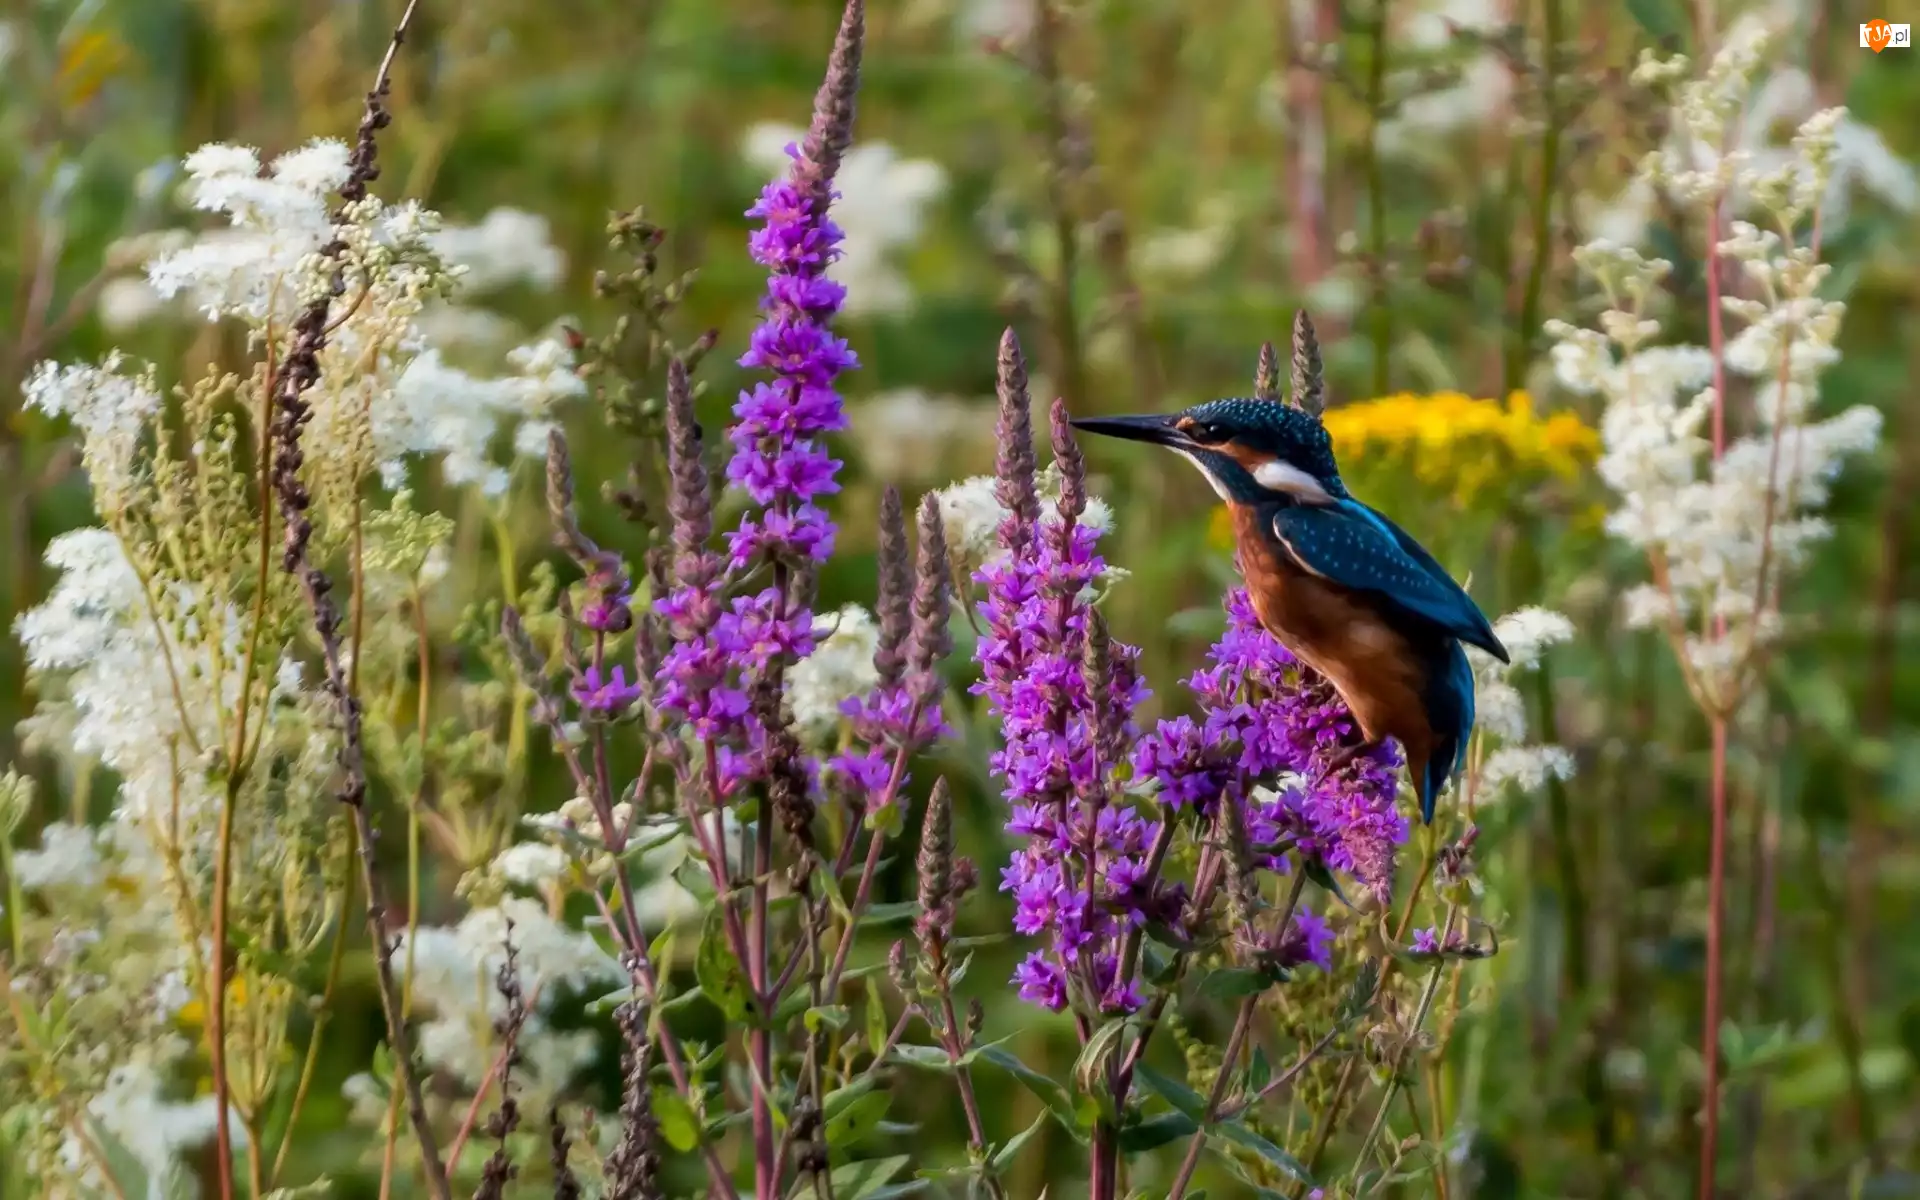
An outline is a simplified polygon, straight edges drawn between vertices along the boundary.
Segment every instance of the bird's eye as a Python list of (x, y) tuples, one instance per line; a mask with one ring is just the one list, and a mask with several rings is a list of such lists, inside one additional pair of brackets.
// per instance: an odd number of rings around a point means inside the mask
[(1226, 432), (1220, 425), (1209, 422), (1198, 422), (1188, 426), (1187, 433), (1192, 439), (1203, 444), (1214, 444), (1226, 440)]

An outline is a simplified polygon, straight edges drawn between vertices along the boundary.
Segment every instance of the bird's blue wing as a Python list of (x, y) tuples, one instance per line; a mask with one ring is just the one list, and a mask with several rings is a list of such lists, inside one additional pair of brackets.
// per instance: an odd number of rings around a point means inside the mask
[(1477, 646), (1505, 662), (1508, 655), (1477, 605), (1425, 549), (1391, 522), (1360, 502), (1345, 498), (1331, 505), (1286, 505), (1277, 510), (1271, 522), (1276, 538), (1303, 568), (1344, 587), (1375, 594), (1464, 643)]

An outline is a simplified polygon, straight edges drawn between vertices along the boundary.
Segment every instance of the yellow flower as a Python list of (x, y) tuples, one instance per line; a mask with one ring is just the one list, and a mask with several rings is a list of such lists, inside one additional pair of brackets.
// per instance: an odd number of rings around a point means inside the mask
[[(207, 1008), (204, 997), (196, 997), (181, 1007), (175, 1015), (176, 1021), (183, 1027), (197, 1029), (203, 1026), (207, 1019)], [(247, 1003), (248, 993), (246, 976), (236, 972), (227, 985), (228, 1006), (230, 1010), (244, 1007)]]
[(1504, 403), (1453, 392), (1424, 395), (1403, 393), (1332, 409), (1324, 418), (1344, 470), (1369, 469), (1384, 463), (1424, 484), (1446, 490), (1464, 505), (1499, 483), (1574, 478), (1599, 455), (1599, 434), (1569, 411), (1538, 415), (1526, 392), (1514, 392)]
[[(1387, 473), (1442, 491), (1464, 507), (1502, 483), (1533, 483), (1549, 478), (1573, 480), (1596, 460), (1601, 446), (1598, 433), (1569, 410), (1539, 415), (1526, 392), (1515, 392), (1504, 402), (1470, 397), (1457, 391), (1420, 395), (1402, 393), (1334, 408), (1323, 416), (1344, 473), (1350, 480), (1378, 471), (1383, 485)], [(1210, 517), (1207, 541), (1216, 548), (1231, 550), (1235, 537), (1229, 512), (1221, 506)]]

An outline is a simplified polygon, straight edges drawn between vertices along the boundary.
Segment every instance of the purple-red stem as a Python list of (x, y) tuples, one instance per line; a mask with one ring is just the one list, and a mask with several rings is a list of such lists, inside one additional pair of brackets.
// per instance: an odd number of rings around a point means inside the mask
[[(1702, 1043), (1704, 1108), (1699, 1170), (1699, 1200), (1711, 1200), (1715, 1197), (1719, 1123), (1719, 1060), (1718, 1035), (1722, 1014), (1722, 966), (1726, 845), (1728, 729), (1720, 697), (1708, 696), (1715, 709), (1710, 715), (1712, 740), (1710, 796), (1711, 816), (1708, 917)], [(1724, 453), (1726, 442), (1726, 382), (1719, 245), (1722, 225), (1722, 203), (1716, 200), (1708, 218), (1706, 283), (1714, 391), (1712, 418), (1713, 455), (1716, 463)], [(1725, 617), (1714, 618), (1715, 640), (1726, 638)]]

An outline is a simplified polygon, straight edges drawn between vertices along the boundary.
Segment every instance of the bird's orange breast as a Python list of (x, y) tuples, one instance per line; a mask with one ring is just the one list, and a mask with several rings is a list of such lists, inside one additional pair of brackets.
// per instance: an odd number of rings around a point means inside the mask
[(1424, 762), (1435, 738), (1426, 714), (1427, 664), (1430, 654), (1388, 620), (1381, 604), (1370, 596), (1335, 584), (1304, 569), (1276, 544), (1263, 516), (1238, 504), (1233, 509), (1239, 564), (1254, 609), (1263, 626), (1294, 655), (1327, 679), (1348, 705), (1369, 742), (1392, 735), (1410, 759)]

